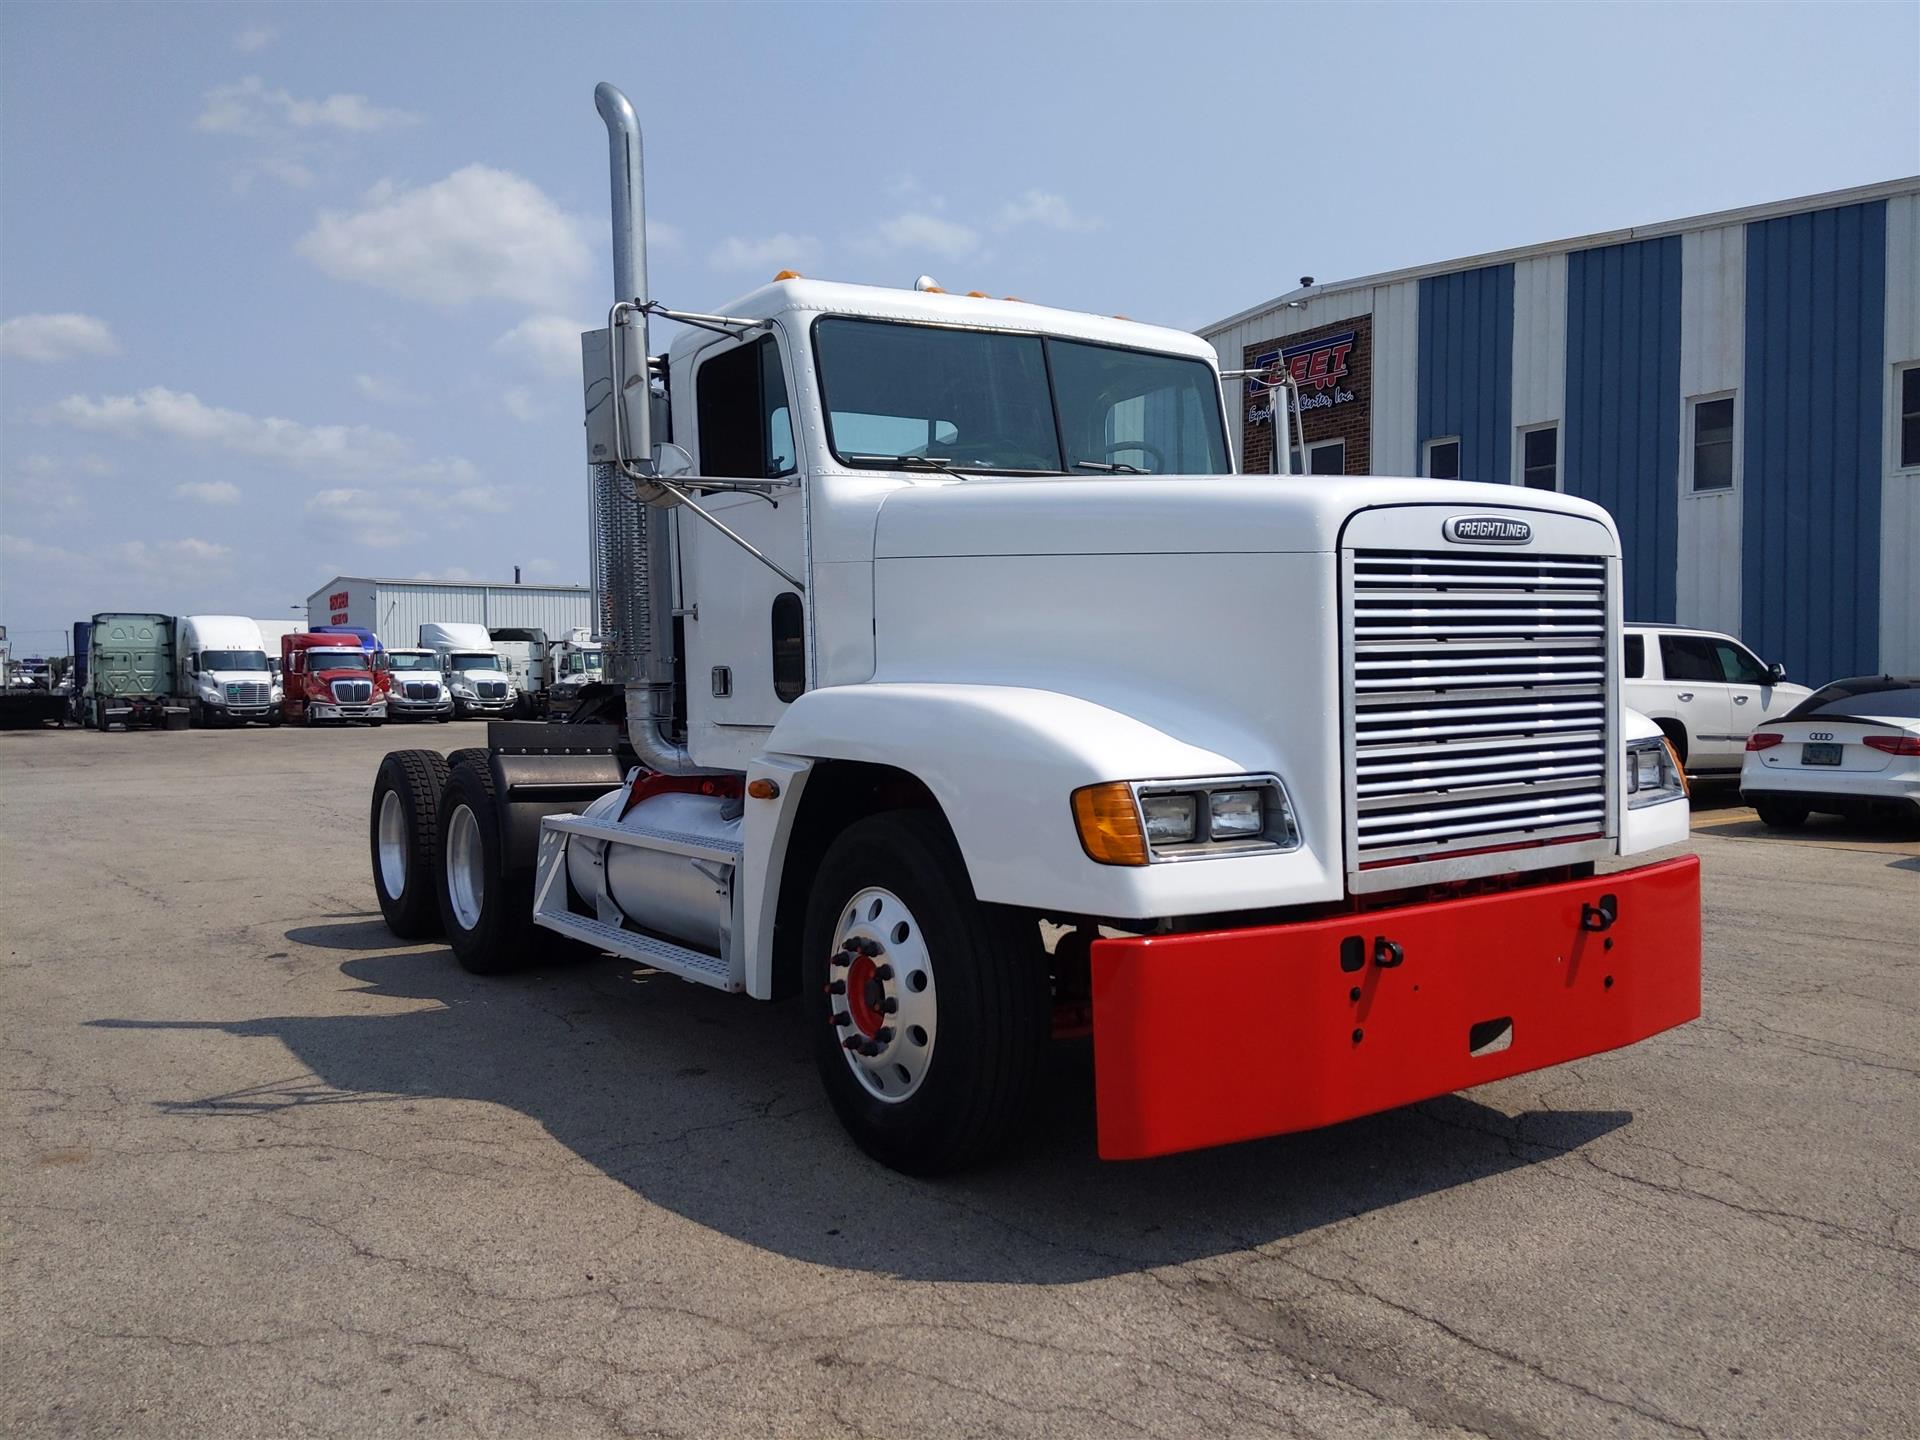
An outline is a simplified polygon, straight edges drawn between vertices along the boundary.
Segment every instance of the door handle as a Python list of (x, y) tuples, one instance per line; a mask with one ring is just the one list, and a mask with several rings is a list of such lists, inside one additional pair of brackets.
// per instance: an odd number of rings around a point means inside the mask
[(1677, 698), (1683, 702), (1690, 702), (1694, 697), (1693, 692), (1679, 692)]
[(1748, 703), (1749, 696), (1744, 695), (1736, 695), (1734, 698), (1734, 703), (1741, 705)]

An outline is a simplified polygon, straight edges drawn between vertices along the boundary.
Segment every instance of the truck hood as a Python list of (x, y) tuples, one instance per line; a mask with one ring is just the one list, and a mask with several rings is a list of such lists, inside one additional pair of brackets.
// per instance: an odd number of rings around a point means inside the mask
[(1194, 476), (1125, 478), (1104, 476), (1090, 479), (984, 479), (915, 485), (888, 494), (877, 515), (875, 559), (971, 556), (1327, 552), (1337, 548), (1344, 523), (1358, 509), (1407, 505), (1446, 505), (1466, 514), (1486, 510), (1543, 512), (1597, 521), (1618, 537), (1601, 507), (1574, 497), (1504, 485), (1389, 477)]

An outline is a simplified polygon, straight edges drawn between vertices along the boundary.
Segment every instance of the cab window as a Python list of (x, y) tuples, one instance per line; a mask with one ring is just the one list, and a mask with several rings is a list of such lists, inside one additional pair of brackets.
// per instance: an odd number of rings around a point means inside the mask
[(739, 345), (702, 363), (696, 374), (696, 404), (699, 433), (699, 474), (722, 478), (768, 479), (792, 473), (796, 468), (796, 448), (787, 389), (775, 339), (770, 334), (752, 343)]
[(1745, 685), (1760, 685), (1768, 682), (1767, 668), (1742, 646), (1726, 641), (1715, 641), (1713, 645), (1723, 677), (1727, 683)]
[(1643, 636), (1635, 634), (1625, 636), (1624, 663), (1625, 677), (1631, 679), (1638, 679), (1644, 677), (1645, 663), (1645, 649)]

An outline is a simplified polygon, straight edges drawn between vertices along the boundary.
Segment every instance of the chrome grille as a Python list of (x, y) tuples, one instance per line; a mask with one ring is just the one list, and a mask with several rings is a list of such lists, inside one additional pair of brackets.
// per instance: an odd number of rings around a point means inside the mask
[(332, 688), (336, 702), (345, 704), (350, 703), (357, 704), (370, 702), (372, 691), (372, 686), (370, 681), (342, 680), (332, 682)]
[(478, 681), (474, 686), (477, 697), (485, 699), (504, 699), (506, 692), (506, 683), (497, 681)]
[(412, 700), (433, 700), (439, 698), (439, 686), (432, 682), (407, 682), (404, 687), (405, 698)]
[(248, 705), (265, 705), (269, 703), (269, 685), (255, 682), (235, 682), (225, 685), (226, 698), (229, 704)]
[(1349, 852), (1356, 870), (1461, 853), (1604, 835), (1608, 827), (1608, 562), (1603, 556), (1451, 554), (1357, 550), (1347, 555), (1351, 619), (1348, 686)]

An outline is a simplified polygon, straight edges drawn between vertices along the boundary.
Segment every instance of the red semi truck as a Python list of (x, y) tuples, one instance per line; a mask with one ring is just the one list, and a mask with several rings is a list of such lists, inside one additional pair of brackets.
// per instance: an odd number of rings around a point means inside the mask
[(299, 632), (281, 637), (282, 680), (284, 689), (283, 710), (285, 719), (309, 725), (323, 722), (361, 720), (379, 726), (386, 718), (391, 679), (352, 635)]

